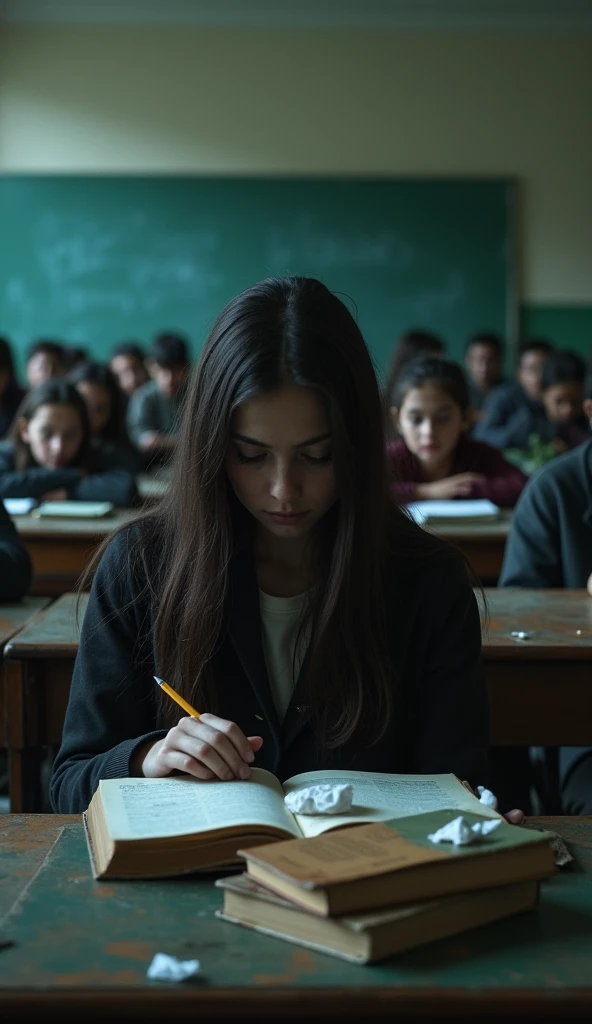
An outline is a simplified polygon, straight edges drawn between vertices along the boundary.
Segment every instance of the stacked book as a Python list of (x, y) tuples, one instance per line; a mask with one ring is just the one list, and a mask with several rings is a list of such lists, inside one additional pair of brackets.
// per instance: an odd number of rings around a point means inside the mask
[[(493, 808), (483, 806), (453, 775), (394, 775), (348, 771), (308, 772), (281, 782), (265, 770), (254, 768), (247, 782), (204, 782), (186, 777), (155, 779), (134, 778), (102, 780), (83, 817), (93, 873), (96, 879), (158, 878), (246, 866), (246, 873), (217, 880), (225, 901), (220, 916), (254, 929), (364, 964), (537, 906), (538, 881), (555, 870), (549, 834), (508, 825)], [(345, 813), (310, 816), (287, 809), (285, 796), (317, 784), (347, 784), (353, 789), (353, 806)], [(460, 815), (470, 828), (494, 821), (496, 828), (466, 846), (434, 842), (428, 837)]]
[[(435, 844), (428, 838), (454, 819), (456, 811), (443, 810), (384, 822), (347, 828), (310, 839), (297, 839), (245, 849), (246, 873), (216, 880), (224, 895), (224, 906), (217, 916), (263, 933), (361, 964), (378, 960), (537, 907), (539, 881), (555, 871), (549, 833), (538, 832), (500, 822), (496, 830), (468, 845)], [(467, 827), (491, 819), (466, 811), (463, 817)]]

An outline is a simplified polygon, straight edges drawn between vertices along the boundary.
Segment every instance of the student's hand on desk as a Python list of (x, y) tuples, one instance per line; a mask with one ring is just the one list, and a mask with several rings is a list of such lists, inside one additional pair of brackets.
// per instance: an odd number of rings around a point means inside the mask
[(203, 780), (215, 779), (229, 781), (249, 778), (250, 765), (264, 740), (259, 736), (246, 737), (236, 724), (211, 714), (204, 714), (198, 719), (187, 717), (181, 719), (162, 740), (157, 741), (144, 751), (140, 774), (148, 778), (166, 777), (176, 770)]
[(63, 488), (59, 488), (47, 492), (43, 495), (40, 500), (49, 502), (54, 501), (66, 501), (68, 497), (67, 491)]
[(425, 483), (421, 483), (416, 486), (416, 498), (424, 500), (438, 499), (443, 500), (469, 496), (475, 486), (484, 483), (486, 478), (480, 474), (469, 472), (465, 472), (448, 477), (441, 480)]

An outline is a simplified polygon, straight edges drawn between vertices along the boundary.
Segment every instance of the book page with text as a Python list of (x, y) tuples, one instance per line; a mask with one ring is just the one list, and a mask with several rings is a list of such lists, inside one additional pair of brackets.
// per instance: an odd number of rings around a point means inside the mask
[(328, 815), (320, 816), (294, 815), (305, 837), (313, 837), (331, 829), (362, 822), (387, 820), (392, 818), (408, 816), (443, 809), (471, 810), (485, 816), (499, 818), (498, 813), (491, 808), (483, 805), (452, 774), (426, 775), (402, 775), (346, 771), (318, 771), (295, 775), (284, 783), (285, 793), (307, 786), (323, 783), (350, 783), (353, 787), (353, 805), (351, 811), (344, 815)]
[(262, 769), (253, 768), (250, 780), (233, 782), (217, 781), (202, 781), (187, 777), (155, 779), (136, 778), (104, 780), (100, 781), (101, 797), (109, 833), (113, 840), (128, 840), (178, 836), (237, 826), (267, 825), (284, 830), (287, 834), (301, 838), (301, 832), (293, 817), (284, 804), (281, 784), (272, 774)]

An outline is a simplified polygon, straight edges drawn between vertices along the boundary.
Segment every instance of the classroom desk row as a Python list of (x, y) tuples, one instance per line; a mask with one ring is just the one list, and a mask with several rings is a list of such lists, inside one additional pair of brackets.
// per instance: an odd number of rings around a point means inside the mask
[[(542, 746), (547, 747), (592, 745), (592, 601), (584, 591), (486, 590), (487, 613), (483, 611), (483, 653), (491, 719), (491, 743), (495, 746)], [(0, 695), (0, 737), (5, 734), (9, 757), (11, 809), (16, 812), (42, 810), (41, 766), (46, 750), (55, 751), (60, 742), (82, 618), (88, 597), (82, 595), (76, 618), (78, 596), (66, 593), (51, 605), (42, 599), (27, 599), (21, 612), (7, 612), (0, 620), (0, 645), (4, 646), (3, 685)], [(529, 634), (525, 641), (512, 636), (513, 631)], [(24, 625), (25, 608), (35, 617)]]
[[(539, 909), (452, 937), (372, 966), (360, 966), (244, 929), (214, 917), (222, 897), (210, 878), (120, 882), (93, 882), (80, 817), (55, 815), (9, 815), (1, 822), (0, 869), (4, 883), (0, 892), (0, 935), (9, 945), (0, 952), (0, 1017), (5, 1020), (103, 1020), (109, 1016), (145, 1020), (367, 1020), (497, 1020), (501, 1018), (539, 1020), (589, 1019), (592, 1012), (592, 818), (532, 818), (526, 827), (553, 829), (563, 838), (575, 862), (542, 885)], [(162, 951), (186, 959), (199, 958), (202, 972), (197, 983), (170, 985), (147, 981), (146, 970), (154, 954)]]
[[(117, 510), (113, 516), (95, 520), (53, 519), (39, 519), (32, 516), (16, 516), (13, 520), (31, 556), (35, 570), (31, 594), (56, 597), (75, 589), (78, 581), (100, 544), (115, 530), (134, 518), (134, 510)], [(509, 516), (504, 516), (498, 521), (482, 525), (452, 525), (440, 528), (438, 532), (461, 550), (484, 585), (495, 585), (500, 572), (510, 524)], [(162, 481), (149, 479), (153, 488), (162, 489)]]

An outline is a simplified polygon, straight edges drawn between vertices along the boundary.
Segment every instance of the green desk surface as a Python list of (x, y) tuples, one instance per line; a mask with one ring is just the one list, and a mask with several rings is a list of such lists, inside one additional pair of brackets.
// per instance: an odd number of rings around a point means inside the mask
[[(543, 884), (540, 909), (435, 944), (375, 966), (360, 967), (245, 930), (213, 917), (222, 897), (208, 879), (113, 883), (92, 881), (81, 823), (76, 818), (22, 815), (0, 823), (0, 869), (6, 894), (0, 897), (0, 935), (14, 944), (0, 950), (0, 1014), (19, 1010), (28, 1016), (54, 1009), (62, 1014), (128, 1007), (131, 1014), (177, 1016), (270, 1016), (321, 1013), (357, 1016), (422, 1014), (430, 1017), (496, 1010), (564, 1016), (592, 1013), (592, 819), (546, 821), (559, 830), (577, 853), (577, 865)], [(147, 982), (146, 969), (156, 951), (201, 960), (202, 980), (181, 986)]]
[(75, 656), (78, 648), (80, 629), (88, 601), (88, 594), (67, 593), (61, 596), (30, 623), (12, 637), (5, 649), (5, 657), (12, 659)]

